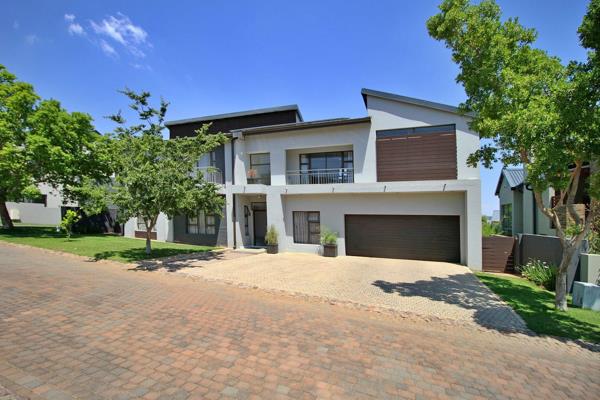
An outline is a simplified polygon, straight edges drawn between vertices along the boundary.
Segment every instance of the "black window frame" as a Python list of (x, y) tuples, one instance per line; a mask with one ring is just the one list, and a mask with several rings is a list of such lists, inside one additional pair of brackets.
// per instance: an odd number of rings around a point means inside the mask
[[(294, 243), (299, 244), (320, 244), (320, 211), (292, 211), (292, 217), (293, 227), (292, 225)], [(303, 239), (298, 238), (296, 234), (296, 227), (298, 218), (302, 218), (308, 227), (308, 237), (307, 241), (303, 241)], [(318, 221), (311, 221), (310, 216), (316, 214), (318, 218)], [(311, 238), (316, 234), (316, 239)]]
[(512, 228), (513, 224), (513, 216), (512, 203), (501, 204), (500, 216), (502, 231), (504, 235), (508, 236), (512, 236), (513, 232)]
[[(264, 152), (262, 153), (257, 153), (249, 154), (250, 170), (257, 170), (253, 167), (268, 166), (268, 174), (264, 175), (257, 176), (253, 178), (248, 178), (249, 183), (254, 183), (259, 184), (270, 185), (271, 181), (271, 173), (270, 152)], [(263, 156), (268, 155), (268, 163), (253, 163), (253, 156)]]
[[(185, 216), (186, 226), (186, 234), (191, 235), (217, 235), (217, 218), (216, 214), (207, 214), (201, 211), (200, 211), (195, 214), (191, 216), (187, 215)], [(200, 221), (202, 217), (204, 221), (203, 229), (201, 229)], [(190, 219), (195, 217), (197, 223), (191, 223)], [(196, 232), (191, 232), (190, 227), (195, 227)], [(208, 222), (212, 219), (211, 223)]]

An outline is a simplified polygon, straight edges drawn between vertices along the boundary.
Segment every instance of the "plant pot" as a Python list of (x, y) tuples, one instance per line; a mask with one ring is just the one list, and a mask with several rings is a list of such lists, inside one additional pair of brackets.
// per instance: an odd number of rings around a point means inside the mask
[(328, 257), (336, 257), (337, 255), (337, 245), (335, 244), (327, 244), (323, 245), (323, 256)]
[(272, 244), (274, 245), (268, 244), (266, 246), (268, 255), (269, 254), (277, 254), (278, 252), (278, 244)]

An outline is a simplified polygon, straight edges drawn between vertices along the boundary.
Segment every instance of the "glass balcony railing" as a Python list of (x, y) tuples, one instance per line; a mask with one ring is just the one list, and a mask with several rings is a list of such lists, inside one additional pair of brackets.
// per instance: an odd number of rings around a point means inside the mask
[(223, 177), (222, 173), (218, 168), (212, 167), (201, 167), (197, 169), (198, 173), (202, 174), (203, 178), (206, 182), (218, 184), (223, 184)]

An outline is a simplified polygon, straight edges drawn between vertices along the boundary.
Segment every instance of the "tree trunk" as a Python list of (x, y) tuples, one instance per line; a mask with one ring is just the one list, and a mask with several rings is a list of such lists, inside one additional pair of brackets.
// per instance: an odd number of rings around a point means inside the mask
[(0, 200), (0, 215), (2, 222), (2, 224), (3, 228), (12, 229), (14, 228), (14, 225), (10, 217), (10, 215), (6, 205), (6, 201), (4, 200)]
[(563, 246), (563, 253), (560, 265), (557, 271), (556, 281), (555, 298), (555, 308), (562, 311), (567, 311), (567, 285), (568, 269), (576, 249), (576, 246)]
[(149, 229), (147, 229), (146, 234), (146, 247), (145, 251), (147, 255), (151, 254), (151, 230)]
[(555, 308), (562, 311), (567, 311), (567, 272), (558, 270), (556, 277), (555, 302)]

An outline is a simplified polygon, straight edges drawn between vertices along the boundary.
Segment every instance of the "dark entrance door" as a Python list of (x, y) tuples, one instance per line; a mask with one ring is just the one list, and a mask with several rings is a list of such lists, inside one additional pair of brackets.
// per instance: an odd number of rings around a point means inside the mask
[(253, 212), (254, 242), (254, 246), (266, 246), (265, 239), (267, 228), (267, 222), (266, 203), (252, 203)]
[(346, 255), (437, 261), (443, 261), (456, 263), (460, 262), (460, 216), (393, 215), (345, 215), (345, 229)]

